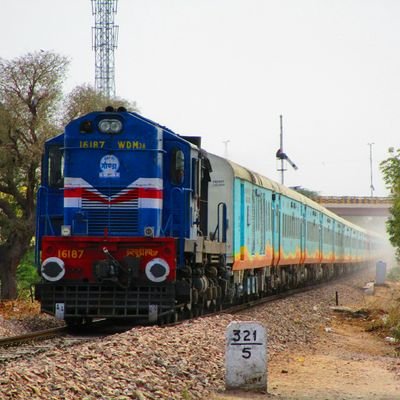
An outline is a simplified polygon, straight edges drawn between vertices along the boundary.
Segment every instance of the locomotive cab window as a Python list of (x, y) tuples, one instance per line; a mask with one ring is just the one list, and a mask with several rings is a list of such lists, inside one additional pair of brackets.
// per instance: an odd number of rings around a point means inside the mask
[(173, 148), (171, 154), (171, 166), (170, 170), (171, 176), (170, 175), (171, 181), (172, 183), (176, 185), (180, 185), (183, 183), (184, 179), (184, 155), (183, 151), (177, 148)]
[(58, 188), (63, 187), (64, 181), (64, 159), (63, 150), (59, 147), (54, 146), (49, 149), (48, 153), (47, 166), (47, 173), (48, 171), (47, 178), (49, 187)]

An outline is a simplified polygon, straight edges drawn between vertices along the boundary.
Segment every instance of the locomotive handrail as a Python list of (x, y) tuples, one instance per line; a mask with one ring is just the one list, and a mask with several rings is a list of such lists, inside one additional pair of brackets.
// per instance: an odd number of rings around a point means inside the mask
[[(217, 206), (217, 225), (215, 230), (213, 234), (213, 240), (217, 237), (217, 241), (221, 242), (220, 237), (221, 232), (220, 227), (220, 208), (222, 208), (222, 221), (223, 225), (222, 234), (222, 242), (225, 243), (226, 241), (227, 224), (226, 211), (226, 203), (222, 202), (220, 202)], [(218, 234), (218, 238), (217, 235), (217, 233)]]

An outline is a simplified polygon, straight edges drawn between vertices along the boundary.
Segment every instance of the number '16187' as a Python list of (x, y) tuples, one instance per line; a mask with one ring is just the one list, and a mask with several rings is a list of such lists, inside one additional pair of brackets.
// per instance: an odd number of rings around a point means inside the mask
[(58, 252), (58, 257), (64, 259), (70, 258), (71, 259), (79, 259), (83, 257), (84, 251), (83, 249), (59, 249)]

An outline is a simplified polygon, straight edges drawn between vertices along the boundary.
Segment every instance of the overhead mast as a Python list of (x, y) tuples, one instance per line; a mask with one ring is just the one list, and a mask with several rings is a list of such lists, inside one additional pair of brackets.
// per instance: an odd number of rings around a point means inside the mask
[(375, 143), (371, 142), (373, 143), (368, 143), (368, 144), (370, 148), (370, 153), (369, 151), (370, 157), (370, 189), (371, 193), (370, 197), (372, 197), (375, 195), (373, 194), (375, 189), (373, 183), (373, 169), (372, 152), (372, 147)]
[(281, 167), (279, 170), (281, 173), (281, 183), (283, 186), (284, 182), (284, 173), (286, 169), (284, 167), (284, 157), (281, 157), (282, 154), (284, 154), (283, 147), (283, 118), (281, 114), (280, 117), (280, 141), (279, 156), (277, 152), (277, 158), (280, 158), (281, 162)]
[(284, 159), (285, 160), (291, 165), (293, 169), (297, 170), (298, 168), (296, 164), (288, 157), (286, 153), (284, 153), (283, 146), (283, 118), (281, 114), (280, 117), (280, 147), (276, 153), (276, 158), (281, 161), (281, 168), (277, 170), (281, 172), (281, 183), (283, 186), (284, 182), (284, 172), (286, 171), (284, 163)]
[(117, 47), (119, 26), (114, 24), (114, 17), (117, 12), (117, 6), (118, 0), (91, 0), (92, 4), (92, 13), (95, 18), (95, 26), (92, 27), (92, 48), (95, 52), (95, 87), (97, 91), (108, 98), (115, 97), (115, 64), (114, 51)]

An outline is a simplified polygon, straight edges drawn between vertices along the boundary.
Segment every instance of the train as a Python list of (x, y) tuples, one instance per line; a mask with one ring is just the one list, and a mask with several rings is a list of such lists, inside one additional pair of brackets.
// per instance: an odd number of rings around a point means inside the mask
[(195, 316), (233, 304), (277, 292), (322, 281), (371, 264), (375, 259), (379, 244), (377, 236), (341, 218), (307, 197), (232, 161), (206, 151), (201, 144), (201, 137), (180, 135), (161, 125), (122, 107), (115, 109), (110, 106), (103, 111), (92, 112), (70, 122), (61, 133), (45, 142), (40, 186), (37, 193), (35, 256), (41, 278), (34, 291), (43, 311), (74, 325), (100, 319), (127, 319), (155, 323)]

